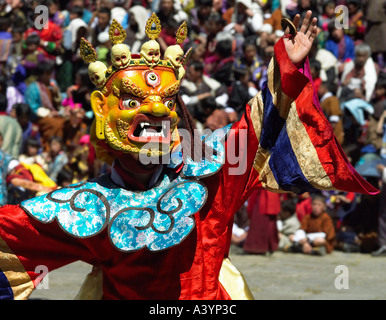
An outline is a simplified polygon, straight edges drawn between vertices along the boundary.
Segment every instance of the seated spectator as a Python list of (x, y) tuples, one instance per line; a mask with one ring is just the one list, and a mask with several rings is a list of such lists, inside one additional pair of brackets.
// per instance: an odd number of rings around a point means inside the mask
[(66, 39), (70, 40), (66, 43), (66, 49), (71, 51), (76, 52), (79, 47), (81, 37), (87, 37), (88, 31), (88, 27), (87, 23), (82, 20), (83, 8), (77, 6), (73, 6), (69, 12), (70, 22), (64, 32), (68, 38)]
[(310, 67), (310, 72), (313, 80), (313, 84), (316, 91), (318, 91), (319, 87), (321, 83), (320, 73), (321, 69), (321, 64), (318, 60), (314, 59), (313, 59), (309, 61)]
[(48, 170), (48, 166), (44, 158), (40, 153), (41, 146), (40, 141), (34, 138), (28, 138), (23, 145), (23, 147), (18, 159), (22, 164), (29, 165), (38, 164), (43, 170), (47, 171)]
[(94, 48), (98, 47), (99, 45), (98, 39), (98, 35), (103, 32), (109, 32), (110, 22), (112, 18), (111, 15), (111, 10), (106, 7), (102, 7), (98, 10), (97, 10), (95, 19), (91, 22), (90, 28), (90, 32), (91, 42)]
[(36, 72), (37, 70), (37, 66), (45, 61), (45, 55), (44, 51), (40, 45), (40, 39), (39, 35), (35, 34), (30, 34), (25, 41), (26, 49), (23, 56), (21, 63), (22, 67), (24, 67), (26, 71), (26, 76), (25, 83), (28, 85), (34, 81), (36, 81), (37, 76)]
[(6, 112), (9, 116), (10, 115), (14, 104), (24, 102), (24, 97), (22, 93), (13, 85), (5, 75), (0, 74), (0, 94), (4, 94), (6, 96), (7, 102), (7, 107)]
[(382, 147), (382, 135), (379, 135), (376, 129), (378, 121), (379, 121), (381, 116), (386, 108), (386, 73), (380, 73), (377, 83), (374, 90), (374, 96), (371, 103), (374, 108), (374, 113), (369, 116), (369, 123), (367, 133), (367, 144), (373, 144), (378, 151)]
[(257, 31), (258, 33), (263, 25), (263, 10), (259, 4), (250, 0), (239, 0), (234, 7), (229, 8), (224, 14), (223, 17), (227, 22), (227, 26), (223, 29), (229, 31), (241, 42), (249, 36), (257, 36)]
[(232, 234), (231, 243), (239, 247), (242, 247), (245, 240), (247, 236), (249, 228), (249, 222), (247, 209), (247, 205), (245, 204), (236, 212), (235, 216), (232, 229)]
[(345, 135), (345, 144), (352, 144), (356, 145), (358, 149), (365, 145), (366, 138), (367, 132), (369, 115), (374, 113), (374, 109), (372, 105), (361, 99), (356, 98), (351, 100), (341, 103), (341, 108), (343, 112), (343, 123)]
[(199, 1), (195, 1), (196, 5), (195, 8), (190, 9), (190, 21), (192, 30), (191, 31), (195, 34), (193, 35), (203, 37), (205, 38), (207, 37), (206, 28), (206, 23), (210, 15), (212, 10), (213, 0), (197, 0)]
[(193, 42), (189, 42), (184, 45), (184, 52), (185, 52), (190, 48), (192, 48), (190, 58), (189, 57), (188, 65), (189, 65), (194, 62), (203, 62), (206, 49), (206, 41), (205, 39), (201, 39), (197, 40), (197, 39)]
[(295, 232), (300, 228), (300, 223), (297, 217), (295, 212), (296, 206), (295, 202), (292, 200), (286, 200), (281, 203), (281, 210), (279, 214), (277, 224), (278, 222), (279, 242), (278, 249), (286, 252), (291, 250), (290, 249), (293, 245), (293, 240)]
[(8, 17), (4, 16), (0, 16), (0, 69), (0, 73), (4, 73), (5, 66), (9, 56), (11, 52), (12, 44), (11, 24), (11, 19)]
[(241, 117), (245, 111), (245, 106), (258, 92), (254, 84), (249, 81), (250, 77), (247, 69), (243, 68), (239, 68), (234, 70), (234, 76), (235, 80), (232, 85), (228, 103), (230, 107), (234, 109), (237, 113), (239, 120)]
[(18, 103), (13, 106), (11, 115), (16, 118), (20, 125), (23, 131), (22, 136), (22, 148), (26, 141), (30, 138), (34, 139), (39, 142), (39, 152), (43, 149), (40, 140), (40, 134), (38, 125), (31, 121), (32, 113), (31, 109), (29, 105), (25, 103)]
[(146, 22), (149, 16), (149, 10), (145, 8), (141, 5), (134, 5), (129, 9), (130, 23), (126, 30), (127, 36), (124, 42), (129, 45), (132, 53), (137, 54), (140, 52), (142, 44), (147, 40), (145, 30)]
[(51, 179), (55, 182), (57, 181), (57, 176), (58, 174), (68, 162), (69, 160), (64, 148), (63, 140), (60, 137), (54, 136), (50, 138), (49, 144), (49, 148), (48, 152), (43, 153), (44, 158), (48, 165), (47, 173)]
[(318, 21), (319, 26), (325, 31), (328, 31), (328, 26), (331, 22), (335, 20), (335, 9), (336, 5), (334, 0), (327, 0), (323, 3), (322, 12), (322, 13)]
[(232, 40), (223, 40), (218, 42), (217, 42), (214, 56), (204, 60), (205, 66), (205, 72), (212, 78), (216, 80), (220, 83), (224, 84), (228, 87), (232, 84), (232, 70), (234, 62), (233, 50), (232, 48), (233, 44)]
[[(85, 23), (88, 24), (92, 21), (91, 20), (93, 13), (86, 8), (85, 7), (85, 0), (72, 0), (68, 2), (68, 7), (69, 11), (72, 7), (78, 7), (82, 8), (83, 13), (82, 14), (82, 18)], [(64, 27), (68, 26), (70, 22), (70, 18), (69, 13), (68, 11), (63, 13), (65, 13), (65, 18), (63, 24)]]
[(8, 195), (7, 178), (10, 173), (15, 166), (18, 165), (18, 161), (8, 154), (1, 150), (3, 139), (1, 132), (0, 133), (0, 205), (2, 206), (8, 203)]
[(246, 69), (248, 74), (248, 81), (252, 82), (257, 89), (259, 86), (259, 81), (261, 80), (262, 66), (262, 62), (257, 52), (257, 47), (253, 41), (245, 41), (242, 47), (243, 54), (237, 58), (234, 64), (235, 69)]
[(66, 187), (74, 183), (74, 175), (72, 170), (66, 166), (58, 173), (57, 180), (57, 184), (59, 188), (64, 187)]
[(330, 84), (326, 82), (322, 82), (319, 87), (318, 92), (321, 107), (326, 117), (330, 122), (333, 128), (335, 137), (337, 138), (338, 142), (342, 145), (344, 141), (344, 134), (342, 116), (343, 116), (339, 100), (328, 88)]
[(355, 47), (355, 59), (345, 64), (341, 78), (341, 87), (338, 88), (337, 96), (341, 101), (345, 101), (358, 98), (369, 102), (373, 94), (376, 82), (377, 82), (377, 69), (371, 57), (371, 50), (369, 46), (365, 44), (360, 44)]
[(175, 0), (161, 0), (159, 5), (159, 9), (156, 13), (160, 21), (163, 28), (168, 22), (171, 19), (175, 20), (177, 24), (181, 24), (183, 21), (187, 21), (188, 19), (188, 15), (183, 11), (179, 2)]
[(366, 17), (367, 27), (366, 34), (364, 38), (365, 43), (369, 45), (373, 54), (374, 61), (378, 62), (382, 69), (386, 66), (386, 41), (380, 41), (380, 39), (385, 39), (386, 35), (386, 3), (383, 1), (371, 0), (366, 2)]
[(17, 120), (10, 116), (6, 113), (7, 105), (7, 100), (5, 94), (0, 94), (0, 131), (2, 134), (2, 150), (16, 159), (18, 157), (20, 152), (22, 141), (22, 129), (20, 125)]
[(346, 0), (346, 4), (348, 8), (349, 28), (345, 29), (345, 33), (351, 37), (356, 43), (363, 40), (366, 31), (365, 24), (364, 13), (361, 7), (361, 0)]
[(337, 58), (339, 63), (338, 67), (339, 73), (343, 72), (344, 63), (354, 59), (355, 57), (355, 46), (353, 40), (349, 36), (345, 35), (343, 29), (337, 29), (334, 22), (331, 22), (328, 27), (329, 37), (326, 43), (325, 49), (331, 52)]
[(7, 177), (8, 195), (8, 204), (19, 204), (24, 201), (33, 197), (43, 194), (47, 193), (56, 189), (56, 184), (50, 179), (39, 165), (25, 165), (19, 162), (9, 173)]
[(175, 45), (176, 41), (176, 32), (178, 28), (180, 25), (180, 23), (173, 19), (168, 19), (164, 24), (161, 31), (159, 36), (157, 39), (160, 45), (161, 53), (165, 52), (165, 51), (169, 46), (174, 45)]
[(326, 200), (322, 195), (316, 194), (312, 196), (312, 210), (311, 214), (304, 217), (301, 223), (300, 229), (295, 232), (294, 241), (298, 247), (300, 247), (302, 252), (306, 254), (319, 255), (323, 255), (327, 253), (331, 253), (334, 247), (335, 237), (335, 228), (332, 220), (330, 216), (326, 211)]
[(309, 59), (318, 61), (320, 64), (320, 79), (328, 84), (329, 91), (336, 94), (338, 82), (338, 75), (337, 58), (329, 51), (323, 48), (318, 48), (318, 44), (319, 42), (317, 38), (313, 43), (309, 55)]
[(223, 106), (227, 103), (228, 97), (226, 87), (217, 81), (203, 74), (204, 68), (204, 64), (199, 62), (192, 62), (187, 68), (186, 78), (181, 82), (181, 96), (188, 109), (194, 118), (198, 119), (203, 112), (203, 108), (202, 101), (207, 98), (213, 97), (218, 105)]
[(25, 98), (26, 102), (31, 108), (33, 116), (33, 119), (44, 118), (48, 116), (54, 116), (58, 114), (58, 109), (57, 109), (61, 102), (61, 98), (60, 91), (56, 83), (53, 79), (53, 74), (55, 66), (52, 62), (47, 61), (38, 65), (37, 70), (38, 77), (36, 81), (32, 82), (28, 87), (25, 94)]
[[(30, 35), (35, 34), (39, 36), (40, 40), (40, 44), (45, 54), (45, 58), (55, 62), (57, 54), (60, 54), (62, 49), (61, 44), (63, 38), (62, 29), (52, 21), (48, 19), (45, 25), (33, 24), (24, 34), (24, 40), (26, 40)], [(39, 9), (34, 13), (33, 21), (38, 21), (42, 20), (39, 16)]]

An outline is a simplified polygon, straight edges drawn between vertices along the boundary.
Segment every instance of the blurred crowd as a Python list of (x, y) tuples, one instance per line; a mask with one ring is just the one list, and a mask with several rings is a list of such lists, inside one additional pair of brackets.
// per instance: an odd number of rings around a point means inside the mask
[[(380, 189), (386, 180), (386, 0), (112, 0), (0, 0), (0, 165), (2, 173), (0, 180), (0, 204), (16, 204), (26, 199), (109, 171), (109, 167), (96, 159), (89, 134), (94, 115), (91, 109), (90, 96), (95, 89), (88, 76), (87, 66), (80, 57), (79, 46), (81, 37), (88, 39), (96, 50), (99, 60), (109, 66), (111, 45), (108, 32), (112, 19), (116, 19), (127, 32), (125, 43), (129, 45), (132, 53), (139, 53), (142, 44), (146, 41), (145, 24), (152, 11), (156, 12), (163, 26), (158, 40), (162, 53), (170, 45), (175, 45), (175, 32), (183, 21), (187, 21), (189, 33), (183, 46), (185, 51), (191, 47), (192, 51), (180, 92), (182, 99), (193, 116), (197, 128), (214, 130), (240, 119), (246, 104), (264, 85), (274, 45), (284, 34), (281, 25), (281, 18), (292, 19), (298, 13), (302, 18), (309, 9), (318, 20), (318, 36), (308, 57), (313, 77), (313, 84), (320, 100), (323, 111), (349, 160), (368, 181)], [(272, 194), (266, 191), (256, 191), (235, 217), (233, 243), (247, 252), (262, 254), (279, 250), (319, 254), (328, 253), (334, 250), (369, 252), (386, 247), (380, 231), (385, 213), (385, 195), (369, 196), (359, 194), (338, 192), (323, 192), (319, 194)]]

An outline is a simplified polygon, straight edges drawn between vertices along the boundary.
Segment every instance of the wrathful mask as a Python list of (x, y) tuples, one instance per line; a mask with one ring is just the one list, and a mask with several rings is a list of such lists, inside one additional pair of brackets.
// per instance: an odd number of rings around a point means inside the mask
[(112, 55), (111, 66), (106, 66), (96, 60), (96, 52), (87, 40), (82, 38), (80, 52), (85, 62), (89, 63), (89, 72), (90, 78), (99, 90), (92, 93), (91, 98), (91, 103), (95, 116), (91, 134), (93, 138), (98, 157), (110, 164), (117, 154), (128, 153), (135, 155), (143, 154), (153, 157), (159, 157), (169, 153), (179, 140), (176, 128), (178, 120), (176, 109), (176, 99), (190, 50), (184, 55), (180, 46), (186, 38), (187, 30), (185, 21), (176, 32), (176, 44), (172, 49), (168, 50), (164, 60), (160, 59), (157, 39), (161, 30), (159, 18), (153, 13), (147, 22), (146, 31), (149, 40), (143, 44), (140, 55), (131, 53), (129, 47), (123, 43), (126, 36), (125, 30), (114, 20), (110, 27), (109, 34), (110, 40), (113, 45), (111, 51)]

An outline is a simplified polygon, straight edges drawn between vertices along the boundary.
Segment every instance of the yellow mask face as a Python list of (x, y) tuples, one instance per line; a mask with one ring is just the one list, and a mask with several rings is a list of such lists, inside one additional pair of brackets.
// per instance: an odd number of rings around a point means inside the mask
[(143, 154), (150, 156), (162, 156), (173, 148), (175, 140), (174, 132), (178, 121), (176, 110), (176, 96), (178, 92), (180, 83), (172, 69), (159, 66), (150, 71), (147, 67), (138, 67), (117, 72), (106, 85), (107, 91), (104, 95), (99, 91), (92, 92), (91, 101), (92, 106), (96, 119), (96, 137), (101, 140), (105, 140), (106, 144), (112, 149), (126, 153)]
[(180, 47), (187, 35), (186, 23), (183, 23), (177, 31), (176, 38), (177, 45), (170, 49), (164, 60), (160, 60), (159, 51), (155, 60), (153, 49), (159, 47), (156, 39), (161, 31), (160, 22), (154, 12), (148, 20), (146, 27), (146, 34), (150, 40), (143, 44), (140, 54), (131, 54), (129, 47), (123, 43), (127, 33), (114, 19), (110, 27), (109, 35), (112, 45), (112, 65), (108, 67), (97, 61), (96, 51), (86, 39), (81, 40), (80, 52), (84, 61), (88, 63), (90, 76), (98, 75), (98, 79), (94, 81), (99, 90), (92, 93), (91, 98), (91, 104), (95, 115), (95, 119), (90, 133), (98, 158), (110, 164), (115, 158), (123, 153), (137, 155), (143, 154), (152, 157), (160, 157), (168, 153), (180, 141), (176, 128), (178, 120), (176, 109), (176, 100), (181, 80), (184, 75), (184, 69), (190, 50), (183, 56), (183, 52)]

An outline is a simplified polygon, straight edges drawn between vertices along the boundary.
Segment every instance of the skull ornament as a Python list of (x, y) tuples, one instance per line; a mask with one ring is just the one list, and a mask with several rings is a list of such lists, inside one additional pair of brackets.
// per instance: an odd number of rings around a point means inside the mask
[(98, 61), (96, 61), (89, 64), (88, 71), (89, 77), (91, 81), (97, 88), (101, 88), (105, 85), (106, 81), (105, 73), (107, 69), (106, 65), (102, 62)]
[(179, 80), (183, 78), (185, 74), (185, 70), (182, 62), (184, 57), (184, 53), (180, 45), (172, 45), (174, 46), (169, 46), (166, 50), (164, 54), (164, 59), (170, 61), (176, 71), (178, 76), (177, 77)]
[(160, 58), (160, 47), (159, 43), (155, 40), (149, 40), (143, 44), (140, 53), (141, 57), (144, 58), (148, 66), (153, 67), (157, 65), (158, 65)]
[(126, 67), (129, 63), (131, 58), (131, 54), (130, 50), (128, 46), (124, 44), (117, 44), (112, 47), (111, 52), (111, 61), (114, 66), (118, 69), (122, 69)]
[(165, 60), (169, 60), (175, 68), (177, 68), (181, 67), (182, 60), (184, 55), (184, 53), (182, 49), (179, 45), (172, 45), (174, 46), (169, 46), (166, 50), (164, 54), (164, 58)]

